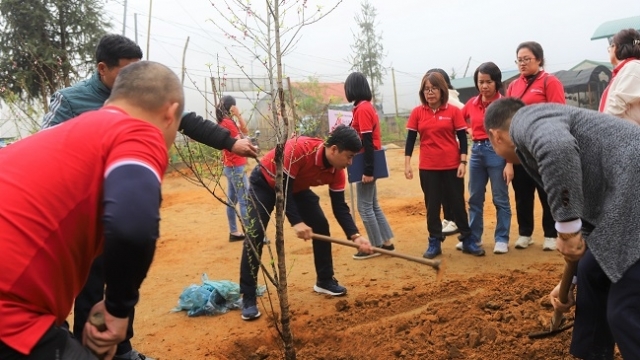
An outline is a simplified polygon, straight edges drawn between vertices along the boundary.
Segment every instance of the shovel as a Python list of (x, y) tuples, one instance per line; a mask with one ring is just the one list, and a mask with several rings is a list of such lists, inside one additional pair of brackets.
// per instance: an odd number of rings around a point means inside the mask
[[(551, 330), (539, 332), (531, 333), (527, 337), (534, 339), (539, 338), (543, 338), (557, 334), (572, 327), (574, 323), (564, 323), (564, 318), (563, 313), (555, 309), (552, 317), (550, 329)], [(568, 297), (573, 277), (576, 272), (578, 262), (572, 262), (568, 261), (565, 263), (558, 296), (561, 303), (566, 304), (568, 301)]]

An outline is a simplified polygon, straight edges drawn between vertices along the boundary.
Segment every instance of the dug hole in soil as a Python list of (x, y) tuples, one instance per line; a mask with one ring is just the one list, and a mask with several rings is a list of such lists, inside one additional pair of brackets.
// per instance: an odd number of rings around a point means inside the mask
[[(548, 329), (552, 311), (547, 295), (559, 281), (564, 262), (558, 252), (542, 252), (541, 211), (536, 207), (535, 244), (525, 250), (517, 250), (512, 247), (518, 235), (515, 211), (512, 220), (509, 253), (502, 255), (493, 255), (495, 214), (488, 187), (485, 206), (484, 257), (473, 257), (456, 250), (457, 237), (451, 235), (443, 244), (443, 269), (440, 277), (428, 266), (386, 256), (357, 261), (351, 258), (356, 249), (333, 245), (335, 277), (349, 290), (347, 296), (335, 298), (313, 292), (315, 277), (311, 243), (297, 239), (286, 222), (285, 230), (286, 254), (293, 334), (299, 359), (573, 359), (568, 353), (571, 330), (546, 339), (530, 340), (526, 334)], [(219, 203), (205, 190), (174, 174), (168, 174), (163, 185), (161, 233), (152, 267), (142, 287), (140, 302), (136, 308), (134, 349), (159, 360), (200, 359), (282, 359), (281, 345), (274, 327), (272, 305), (278, 317), (279, 309), (273, 286), (269, 286), (273, 301), (271, 306), (265, 295), (258, 303), (263, 317), (251, 322), (241, 321), (239, 309), (218, 316), (189, 318), (185, 312), (171, 313), (183, 289), (191, 284), (200, 284), (203, 272), (212, 280), (231, 280), (238, 283), (242, 243), (228, 243), (228, 228), (224, 206)], [(412, 181), (404, 178), (404, 151), (399, 149), (386, 151), (392, 177), (378, 181), (378, 198), (395, 234), (396, 251), (420, 257), (426, 248), (425, 207), (417, 176)], [(329, 220), (333, 237), (345, 237), (332, 215), (327, 186), (314, 189)], [(413, 171), (417, 175), (417, 157), (413, 157)], [(263, 261), (270, 260), (265, 246)], [(347, 188), (346, 197), (351, 207), (350, 192)], [(267, 233), (273, 238), (273, 223)], [(364, 234), (364, 229), (358, 217), (358, 226)], [(248, 172), (256, 163), (250, 162)]]

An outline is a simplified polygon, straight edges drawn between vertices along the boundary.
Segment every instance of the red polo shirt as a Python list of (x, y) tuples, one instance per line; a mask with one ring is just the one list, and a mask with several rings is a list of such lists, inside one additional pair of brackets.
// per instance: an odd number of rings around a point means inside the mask
[(161, 131), (150, 123), (131, 117), (118, 108), (108, 106), (96, 111), (91, 111), (57, 126), (39, 132), (0, 151), (0, 266), (0, 340), (20, 353), (28, 354), (46, 331), (54, 324), (61, 325), (69, 314), (75, 298), (85, 283), (94, 258), (103, 251), (103, 181), (109, 172), (120, 165), (135, 164), (148, 168), (161, 180), (168, 162), (167, 148)]
[(420, 151), (419, 170), (450, 170), (458, 168), (460, 161), (460, 153), (459, 146), (456, 135), (456, 131), (468, 129), (460, 110), (456, 107), (444, 104), (434, 112), (429, 106), (420, 105), (412, 111), (408, 120), (406, 128), (409, 130), (417, 131), (420, 137)]
[[(243, 166), (247, 164), (246, 158), (240, 156), (235, 154), (228, 150), (223, 149), (223, 162), (224, 166), (228, 167)], [(224, 118), (219, 124), (221, 126), (229, 130), (230, 132), (230, 137), (238, 139), (240, 138), (240, 132), (237, 126), (234, 121), (228, 118)]]
[(463, 117), (471, 127), (472, 131), (472, 137), (473, 141), (488, 140), (488, 136), (485, 130), (484, 123), (484, 116), (486, 108), (494, 101), (499, 99), (503, 96), (497, 91), (493, 99), (486, 103), (482, 101), (482, 95), (479, 95), (468, 100), (462, 110)]
[(372, 133), (373, 144), (375, 150), (381, 149), (381, 135), (378, 114), (370, 101), (361, 101), (358, 105), (353, 108), (353, 118), (351, 126), (357, 131), (361, 139), (364, 133)]
[(510, 83), (505, 96), (519, 98), (527, 105), (547, 102), (565, 104), (566, 102), (564, 90), (562, 83), (554, 76), (545, 72), (544, 70), (540, 70), (539, 74), (532, 85), (524, 93), (527, 86), (527, 79), (523, 76), (522, 76)]
[[(346, 182), (345, 174), (344, 170), (338, 170), (332, 167), (325, 167), (323, 160), (325, 149), (323, 140), (304, 136), (290, 139), (285, 143), (283, 167), (285, 173), (294, 180), (293, 194), (295, 193), (306, 190), (314, 186), (329, 185), (330, 191), (344, 191)], [(275, 149), (268, 152), (261, 160), (261, 169), (264, 176), (270, 186), (275, 188), (275, 173), (276, 167), (274, 159), (275, 155)]]

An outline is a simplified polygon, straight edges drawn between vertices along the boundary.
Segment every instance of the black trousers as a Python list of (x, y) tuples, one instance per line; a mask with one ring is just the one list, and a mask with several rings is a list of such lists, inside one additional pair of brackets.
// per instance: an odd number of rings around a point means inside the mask
[(97, 360), (97, 357), (91, 353), (89, 349), (82, 346), (80, 342), (72, 337), (68, 330), (62, 327), (52, 326), (36, 344), (29, 355), (24, 355), (14, 350), (0, 341), (0, 359), (5, 360), (93, 360)]
[(640, 261), (633, 265), (618, 282), (614, 283), (607, 277), (589, 249), (579, 262), (576, 305), (576, 314), (570, 350), (571, 354), (581, 359), (613, 359), (614, 347), (616, 343), (624, 359), (640, 359)]
[[(275, 206), (275, 190), (269, 186), (261, 172), (257, 166), (250, 175), (250, 179), (248, 211), (249, 224), (247, 228), (247, 237), (255, 246), (259, 255), (261, 255), (264, 242), (265, 232), (272, 212)], [(319, 197), (310, 190), (306, 190), (295, 194), (292, 199), (286, 201), (295, 201), (300, 215), (304, 223), (313, 229), (314, 233), (329, 236), (329, 224), (319, 204)], [(256, 296), (257, 277), (259, 273), (259, 262), (260, 258), (255, 256), (249, 244), (245, 241), (242, 254), (240, 273), (240, 291), (244, 297), (249, 298)], [(331, 242), (312, 240), (315, 267), (318, 281), (329, 280), (334, 276)]]
[[(103, 300), (105, 286), (103, 257), (99, 256), (94, 261), (90, 270), (89, 276), (83, 288), (75, 300), (74, 309), (74, 320), (73, 333), (78, 339), (82, 338), (84, 326), (88, 319), (90, 311), (94, 305)], [(119, 344), (116, 354), (120, 355), (128, 352), (132, 350), (130, 339), (134, 336), (133, 327), (133, 323), (135, 311), (133, 309), (129, 317), (129, 326), (127, 330), (127, 336), (123, 342)]]
[(531, 177), (521, 165), (514, 165), (514, 177), (512, 183), (515, 195), (516, 205), (516, 212), (520, 236), (531, 236), (534, 229), (534, 201), (535, 191), (537, 190), (543, 212), (543, 216), (542, 220), (544, 233), (544, 237), (557, 238), (557, 232), (555, 229), (555, 224), (547, 199), (547, 195), (543, 188)]
[(469, 225), (464, 196), (464, 178), (457, 178), (457, 169), (455, 170), (419, 170), (421, 188), (423, 192), (427, 213), (426, 215), (429, 237), (438, 238), (442, 238), (442, 223), (440, 217), (440, 211), (445, 200), (447, 201), (453, 214), (453, 218), (447, 220), (454, 220), (460, 231), (460, 238), (463, 239), (471, 236), (471, 231)]

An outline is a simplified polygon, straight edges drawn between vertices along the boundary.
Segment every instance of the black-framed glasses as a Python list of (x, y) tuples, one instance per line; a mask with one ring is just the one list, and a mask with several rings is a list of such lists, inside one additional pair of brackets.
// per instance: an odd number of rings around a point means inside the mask
[(423, 91), (425, 93), (435, 93), (440, 91), (440, 89), (438, 88), (424, 88)]
[(526, 57), (528, 58), (520, 58), (515, 60), (514, 63), (517, 65), (521, 64), (525, 64), (525, 65), (530, 63), (534, 58), (530, 58)]

